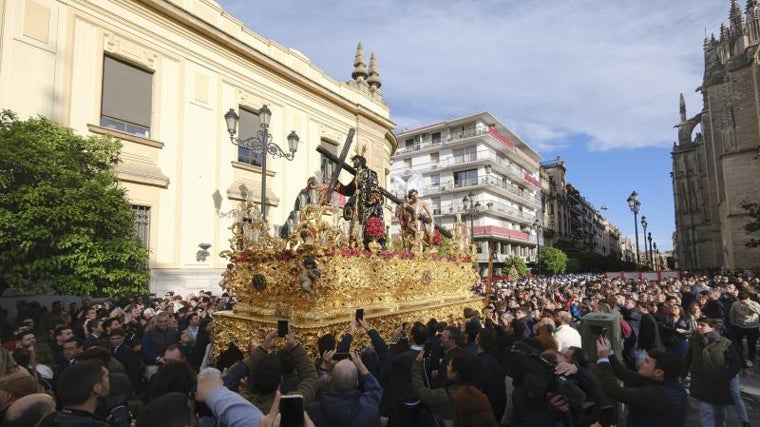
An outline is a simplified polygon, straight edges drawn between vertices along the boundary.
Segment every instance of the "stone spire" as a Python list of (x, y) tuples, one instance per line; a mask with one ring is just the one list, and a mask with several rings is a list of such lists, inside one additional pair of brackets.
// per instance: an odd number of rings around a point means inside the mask
[(679, 104), (680, 116), (681, 122), (685, 122), (686, 120), (686, 113), (685, 100), (683, 95), (681, 92), (680, 97)]
[(730, 31), (732, 36), (735, 37), (740, 36), (744, 34), (744, 29), (742, 15), (741, 11), (738, 4), (738, 0), (732, 0), (731, 8), (729, 16), (730, 26)]
[(371, 54), (369, 69), (369, 76), (367, 81), (371, 89), (376, 90), (380, 88), (382, 84), (379, 78), (379, 74), (377, 62), (375, 53)]
[(354, 62), (354, 70), (351, 75), (353, 79), (357, 82), (363, 82), (368, 78), (366, 67), (366, 62), (364, 57), (363, 48), (360, 41), (357, 46)]

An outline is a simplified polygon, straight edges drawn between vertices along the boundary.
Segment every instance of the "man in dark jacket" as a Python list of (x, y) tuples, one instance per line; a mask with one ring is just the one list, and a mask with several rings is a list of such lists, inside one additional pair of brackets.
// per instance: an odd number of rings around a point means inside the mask
[(349, 427), (380, 426), (380, 419), (379, 406), (382, 395), (382, 389), (377, 381), (362, 362), (358, 352), (350, 352), (350, 360), (344, 359), (337, 363), (330, 372), (329, 379), (331, 390), (323, 394), (320, 400), (307, 405), (307, 413), (317, 427), (323, 427), (339, 425)]
[(420, 322), (415, 322), (410, 331), (411, 342), (401, 338), (395, 346), (394, 344), (401, 332), (401, 328), (397, 328), (393, 333), (391, 349), (393, 354), (391, 358), (392, 362), (392, 370), (389, 394), (391, 399), (390, 406), (391, 412), (390, 417), (393, 427), (409, 427), (421, 425), (424, 406), (414, 391), (411, 378), (412, 364), (420, 352), (424, 350), (424, 345), (428, 337), (427, 327)]
[(641, 320), (637, 344), (638, 342), (638, 348), (650, 352), (656, 349), (662, 349), (662, 346), (659, 331), (659, 327), (656, 320), (652, 314), (652, 305), (648, 303), (639, 302), (637, 309), (641, 316)]
[(175, 329), (169, 328), (170, 318), (169, 313), (161, 312), (154, 319), (156, 327), (144, 333), (142, 340), (142, 351), (144, 360), (146, 364), (146, 372), (148, 380), (158, 370), (158, 366), (164, 363), (163, 353), (168, 346), (179, 341), (179, 332)]
[(742, 365), (741, 359), (730, 339), (722, 336), (716, 329), (723, 320), (702, 317), (697, 320), (698, 335), (691, 338), (686, 356), (686, 361), (691, 377), (690, 395), (699, 401), (700, 416), (703, 426), (721, 426), (725, 424), (726, 406), (733, 404), (730, 388), (730, 383), (733, 378), (738, 375)]
[[(679, 384), (678, 379), (683, 369), (682, 359), (659, 350), (652, 350), (644, 360), (638, 372), (628, 371), (612, 352), (610, 342), (606, 337), (600, 337), (597, 341), (597, 378), (607, 396), (619, 402), (627, 404), (630, 408), (626, 424), (627, 427), (684, 427), (686, 420), (686, 416), (689, 405), (685, 389)], [(618, 379), (622, 380), (625, 386), (618, 384)]]
[(43, 419), (38, 425), (44, 427), (52, 426), (61, 427), (111, 427), (109, 423), (95, 415), (99, 401), (108, 396), (110, 391), (109, 372), (102, 364), (94, 360), (76, 363), (68, 368), (61, 374), (57, 395), (58, 403), (64, 408)]

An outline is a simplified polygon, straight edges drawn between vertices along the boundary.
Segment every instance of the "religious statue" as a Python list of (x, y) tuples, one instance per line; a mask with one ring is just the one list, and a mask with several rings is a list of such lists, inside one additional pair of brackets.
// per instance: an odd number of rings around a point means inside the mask
[(306, 205), (318, 203), (320, 197), (316, 177), (309, 177), (307, 180), (306, 187), (300, 190), (294, 203), (294, 208), (290, 213), (287, 220), (280, 230), (280, 237), (287, 240), (294, 230), (294, 226), (298, 221), (298, 213)]
[[(405, 248), (412, 247), (419, 247), (419, 243), (423, 241), (429, 245), (433, 244), (433, 234), (435, 225), (433, 214), (426, 202), (418, 197), (418, 190), (413, 188), (409, 190), (403, 204), (398, 206), (396, 210), (396, 216), (399, 221), (402, 241)], [(412, 212), (407, 208), (411, 208)]]
[(369, 243), (374, 239), (385, 249), (386, 236), (383, 209), (384, 200), (380, 191), (378, 176), (376, 172), (368, 168), (366, 164), (366, 158), (360, 155), (354, 155), (351, 160), (356, 173), (353, 180), (348, 184), (337, 183), (336, 190), (339, 194), (350, 196), (344, 207), (343, 216), (350, 224), (349, 234), (353, 242), (362, 242), (365, 248), (368, 248)]

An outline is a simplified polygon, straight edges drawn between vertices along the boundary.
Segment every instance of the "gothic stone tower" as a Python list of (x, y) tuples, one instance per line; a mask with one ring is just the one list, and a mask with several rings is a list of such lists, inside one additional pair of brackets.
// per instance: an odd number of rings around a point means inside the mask
[[(673, 148), (673, 187), (675, 202), (677, 259), (681, 268), (690, 269), (715, 267), (733, 269), (760, 267), (760, 252), (744, 246), (748, 239), (744, 226), (748, 220), (747, 212), (741, 207), (742, 201), (760, 201), (760, 160), (757, 155), (760, 144), (760, 9), (756, 0), (748, 0), (744, 14), (735, 0), (731, 0), (728, 26), (721, 25), (719, 38), (712, 36), (704, 40), (705, 70), (702, 85), (699, 89), (703, 96), (703, 108), (700, 114), (687, 120), (683, 98), (680, 106), (681, 120), (678, 126), (678, 141)], [(702, 133), (692, 139), (692, 133), (697, 124), (701, 124)]]

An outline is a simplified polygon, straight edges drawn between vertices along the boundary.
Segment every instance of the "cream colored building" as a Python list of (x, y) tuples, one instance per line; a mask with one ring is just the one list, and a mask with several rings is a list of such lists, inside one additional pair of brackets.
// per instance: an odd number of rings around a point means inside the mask
[[(301, 141), (293, 161), (269, 157), (267, 163), (267, 214), (273, 229), (284, 222), (298, 193), (308, 177), (331, 167), (315, 150), (321, 143), (338, 152), (350, 128), (357, 128), (353, 146), (367, 146), (368, 165), (379, 172), (381, 179), (387, 179), (390, 157), (397, 146), (388, 106), (383, 102), (375, 59), (367, 67), (360, 49), (353, 65), (347, 52), (346, 73), (354, 69), (353, 79), (345, 84), (331, 79), (302, 53), (255, 34), (211, 0), (100, 0), (96, 1), (0, 0), (2, 39), (0, 47), (0, 104), (24, 117), (43, 114), (83, 134), (114, 134), (124, 142), (118, 173), (137, 212), (139, 232), (150, 250), (151, 291), (160, 293), (169, 289), (214, 289), (227, 262), (216, 255), (229, 246), (231, 218), (223, 216), (247, 196), (259, 202), (261, 170), (256, 155), (232, 145), (223, 116), (231, 107), (241, 115), (240, 136), (257, 129), (257, 112), (265, 103), (272, 112), (269, 129), (275, 143), (287, 150), (286, 136), (295, 129)], [(206, 254), (200, 245), (211, 244)], [(344, 171), (342, 181), (351, 179)]]

